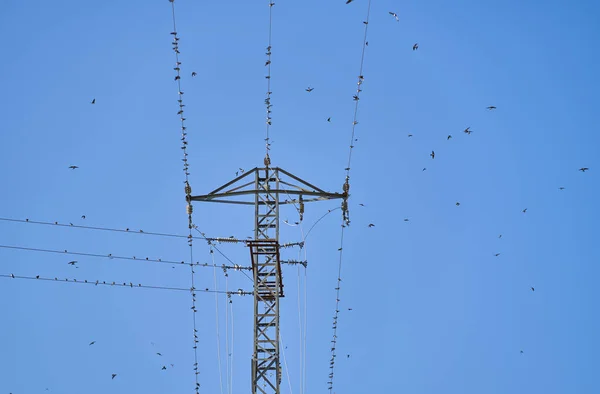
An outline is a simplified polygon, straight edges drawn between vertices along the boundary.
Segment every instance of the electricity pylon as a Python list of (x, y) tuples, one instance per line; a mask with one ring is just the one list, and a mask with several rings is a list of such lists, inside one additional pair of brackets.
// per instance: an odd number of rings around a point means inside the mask
[(344, 187), (344, 193), (329, 193), (278, 167), (270, 167), (270, 159), (268, 155), (264, 159), (265, 168), (253, 168), (206, 195), (191, 196), (190, 201), (196, 201), (254, 205), (255, 215), (254, 240), (245, 242), (250, 249), (252, 264), (254, 288), (254, 341), (252, 361), (252, 394), (260, 393), (265, 394), (271, 393), (280, 394), (280, 385), (281, 381), (279, 319), (280, 298), (284, 297), (279, 249), (279, 208), (281, 204), (296, 204), (301, 221), (304, 213), (304, 204), (308, 202), (336, 199), (343, 199), (342, 208), (346, 216), (347, 186)]

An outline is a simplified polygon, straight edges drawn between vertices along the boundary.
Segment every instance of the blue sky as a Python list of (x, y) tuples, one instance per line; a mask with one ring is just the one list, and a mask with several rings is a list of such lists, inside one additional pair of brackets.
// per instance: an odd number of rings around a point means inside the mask
[[(488, 393), (598, 393), (597, 373), (600, 348), (596, 282), (600, 254), (594, 244), (599, 213), (597, 89), (600, 58), (594, 50), (600, 31), (596, 21), (600, 6), (593, 1), (405, 2), (374, 0), (372, 4), (352, 167), (350, 209), (352, 223), (345, 234), (337, 356), (333, 392)], [(132, 231), (187, 234), (173, 51), (171, 9), (169, 1), (95, 2), (21, 0), (6, 3), (0, 16), (1, 50), (0, 75), (0, 188), (1, 218), (132, 230), (130, 234), (0, 220), (0, 275), (126, 282), (178, 288), (190, 287), (189, 266), (19, 250), (7, 246), (179, 261), (190, 259), (185, 239), (153, 236)], [(69, 393), (194, 392), (191, 296), (184, 291), (94, 286), (0, 277), (0, 307), (3, 312), (0, 393)], [(277, 2), (273, 9), (271, 162), (329, 191), (341, 191), (350, 138), (367, 0)], [(265, 51), (268, 25), (268, 1), (198, 2), (175, 0), (193, 194), (204, 194), (234, 178), (237, 169), (261, 166), (264, 154)], [(307, 258), (308, 270), (285, 266), (286, 297), (282, 302), (282, 333), (286, 364), (281, 392), (327, 392), (341, 217), (338, 209), (319, 222), (307, 239), (305, 250), (285, 249), (283, 258)], [(220, 393), (218, 348), (224, 393), (249, 393), (252, 343), (252, 298), (234, 296), (226, 314), (227, 297), (211, 293), (198, 295), (199, 360), (201, 392)], [(252, 234), (252, 208), (195, 204), (194, 223), (209, 236), (244, 238)], [(251, 290), (252, 283), (240, 273), (198, 267), (196, 277), (199, 289)], [(197, 240), (193, 260), (209, 264), (229, 264), (223, 256)], [(307, 205), (303, 232), (339, 201)], [(249, 265), (248, 252), (244, 246), (224, 244), (218, 248), (236, 264)], [(301, 385), (302, 333), (306, 306), (306, 385)], [(300, 241), (301, 228), (282, 225), (281, 242)], [(293, 208), (282, 209), (282, 219), (297, 220)], [(398, 12), (399, 23), (387, 12)]]

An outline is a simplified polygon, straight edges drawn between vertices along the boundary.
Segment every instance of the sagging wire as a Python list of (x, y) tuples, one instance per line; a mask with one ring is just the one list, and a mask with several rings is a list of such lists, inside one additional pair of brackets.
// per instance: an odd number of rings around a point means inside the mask
[(371, 5), (371, 0), (368, 0), (366, 19), (364, 22), (364, 32), (359, 74), (357, 84), (356, 94), (352, 96), (355, 103), (347, 167), (345, 168), (346, 174), (345, 180), (343, 186), (344, 196), (341, 207), (342, 211), (342, 220), (340, 241), (337, 283), (335, 290), (336, 294), (335, 309), (332, 328), (333, 334), (331, 345), (330, 372), (328, 376), (328, 391), (332, 394), (334, 385), (334, 378), (337, 344), (337, 335), (340, 299), (340, 293), (342, 278), (343, 248), (344, 240), (344, 231), (346, 227), (350, 225), (350, 220), (348, 206), (348, 201), (350, 185), (350, 177), (352, 154), (354, 148), (356, 127), (358, 123), (357, 118), (360, 96), (364, 79), (363, 71), (365, 54), (367, 43), (367, 37)]
[[(4, 245), (0, 245), (0, 248), (9, 249), (29, 251), (70, 255), (112, 259), (123, 260), (146, 262), (160, 263), (180, 266), (183, 265), (189, 265), (191, 264), (184, 261), (179, 261), (164, 259), (154, 259), (146, 257), (142, 258), (134, 256), (130, 257), (124, 256), (119, 256), (111, 254), (100, 254), (81, 252), (75, 252), (66, 250), (59, 250), (36, 248)], [(230, 265), (222, 265), (218, 268), (222, 268), (238, 270), (250, 270), (253, 268), (236, 265), (228, 266)], [(207, 263), (195, 262), (190, 265), (202, 267), (213, 267)]]
[[(234, 318), (232, 298), (229, 294), (227, 297), (231, 318), (231, 344), (229, 349), (228, 347), (229, 369), (229, 394), (233, 394), (233, 371), (234, 339)], [(228, 284), (228, 278), (226, 278), (226, 291)]]

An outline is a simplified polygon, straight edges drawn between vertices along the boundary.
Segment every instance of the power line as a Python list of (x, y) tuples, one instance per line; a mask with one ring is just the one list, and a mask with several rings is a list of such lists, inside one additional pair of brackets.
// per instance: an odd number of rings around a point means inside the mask
[[(76, 225), (77, 224), (69, 223), (69, 224), (57, 222), (36, 221), (28, 219), (17, 219), (0, 217), (0, 221), (46, 225), (82, 229), (116, 232), (164, 237), (183, 238), (187, 239), (190, 237), (186, 235), (168, 233), (154, 232), (149, 232), (141, 230), (134, 230), (130, 228), (121, 229), (105, 227)], [(223, 243), (245, 243), (246, 241), (235, 238), (217, 237), (206, 237), (202, 232), (198, 230), (202, 237), (193, 237), (193, 239), (199, 239), (207, 241)]]
[(268, 40), (268, 45), (266, 51), (267, 60), (264, 65), (267, 66), (267, 76), (265, 77), (267, 80), (267, 91), (265, 100), (266, 112), (266, 136), (265, 141), (266, 155), (265, 160), (269, 157), (270, 145), (271, 145), (270, 138), (270, 132), (269, 134), (272, 119), (271, 116), (272, 111), (271, 96), (271, 66), (272, 44), (272, 9), (275, 3), (269, 0), (269, 17)]
[[(98, 258), (103, 258), (134, 261), (161, 263), (165, 264), (188, 265), (191, 264), (184, 261), (179, 261), (163, 259), (139, 258), (135, 256), (131, 257), (122, 256), (118, 256), (110, 254), (100, 254), (81, 252), (76, 252), (64, 250), (59, 250), (36, 248), (4, 245), (0, 245), (0, 248), (48, 253), (93, 257)], [(237, 265), (222, 265), (216, 267), (225, 269), (242, 270), (251, 270), (251, 267), (245, 267)], [(202, 267), (213, 267), (210, 264), (196, 262), (191, 265)]]
[(342, 278), (343, 252), (344, 238), (344, 230), (350, 223), (347, 200), (349, 195), (351, 163), (355, 139), (356, 126), (358, 123), (357, 118), (360, 96), (364, 79), (363, 71), (369, 21), (371, 5), (371, 0), (368, 0), (366, 19), (363, 23), (364, 25), (364, 34), (363, 39), (359, 73), (356, 94), (352, 97), (355, 103), (349, 151), (344, 188), (345, 197), (342, 203), (343, 218), (341, 228), (338, 269), (336, 292), (335, 310), (333, 320), (333, 334), (331, 344), (330, 370), (328, 384), (329, 393), (333, 393), (335, 365), (337, 346), (337, 338), (340, 297), (340, 293)]
[[(193, 243), (192, 228), (194, 227), (192, 218), (193, 208), (191, 201), (191, 187), (189, 183), (189, 168), (187, 148), (188, 144), (187, 137), (187, 132), (185, 124), (183, 97), (184, 92), (181, 87), (181, 63), (179, 57), (179, 39), (176, 26), (176, 20), (174, 0), (170, 0), (172, 7), (173, 30), (171, 33), (173, 36), (173, 49), (175, 54), (176, 64), (174, 69), (176, 72), (175, 81), (177, 81), (179, 110), (177, 113), (179, 116), (181, 124), (181, 139), (183, 154), (183, 169), (185, 176), (185, 191), (187, 204), (188, 226), (189, 230), (188, 237), (188, 243), (190, 250), (190, 262), (193, 263)], [(194, 359), (195, 393), (199, 393), (200, 384), (198, 380), (199, 375), (197, 349), (199, 343), (197, 334), (196, 313), (196, 303), (195, 292), (192, 291), (193, 330), (194, 346), (193, 345)], [(190, 264), (192, 289), (194, 287), (194, 266)]]

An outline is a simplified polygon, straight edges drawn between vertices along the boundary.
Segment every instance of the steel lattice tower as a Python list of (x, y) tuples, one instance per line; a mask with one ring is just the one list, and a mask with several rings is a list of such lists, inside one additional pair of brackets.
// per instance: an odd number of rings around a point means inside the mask
[(348, 196), (346, 188), (343, 193), (331, 193), (323, 191), (298, 177), (280, 168), (271, 168), (269, 156), (265, 156), (265, 167), (252, 169), (206, 195), (192, 196), (190, 201), (197, 201), (253, 205), (255, 209), (255, 217), (254, 240), (245, 242), (250, 249), (254, 286), (254, 340), (252, 362), (252, 394), (280, 393), (280, 384), (281, 380), (279, 323), (280, 299), (284, 296), (279, 248), (279, 209), (281, 204), (294, 204), (298, 209), (301, 221), (304, 211), (304, 203), (323, 200), (344, 199), (343, 208)]

